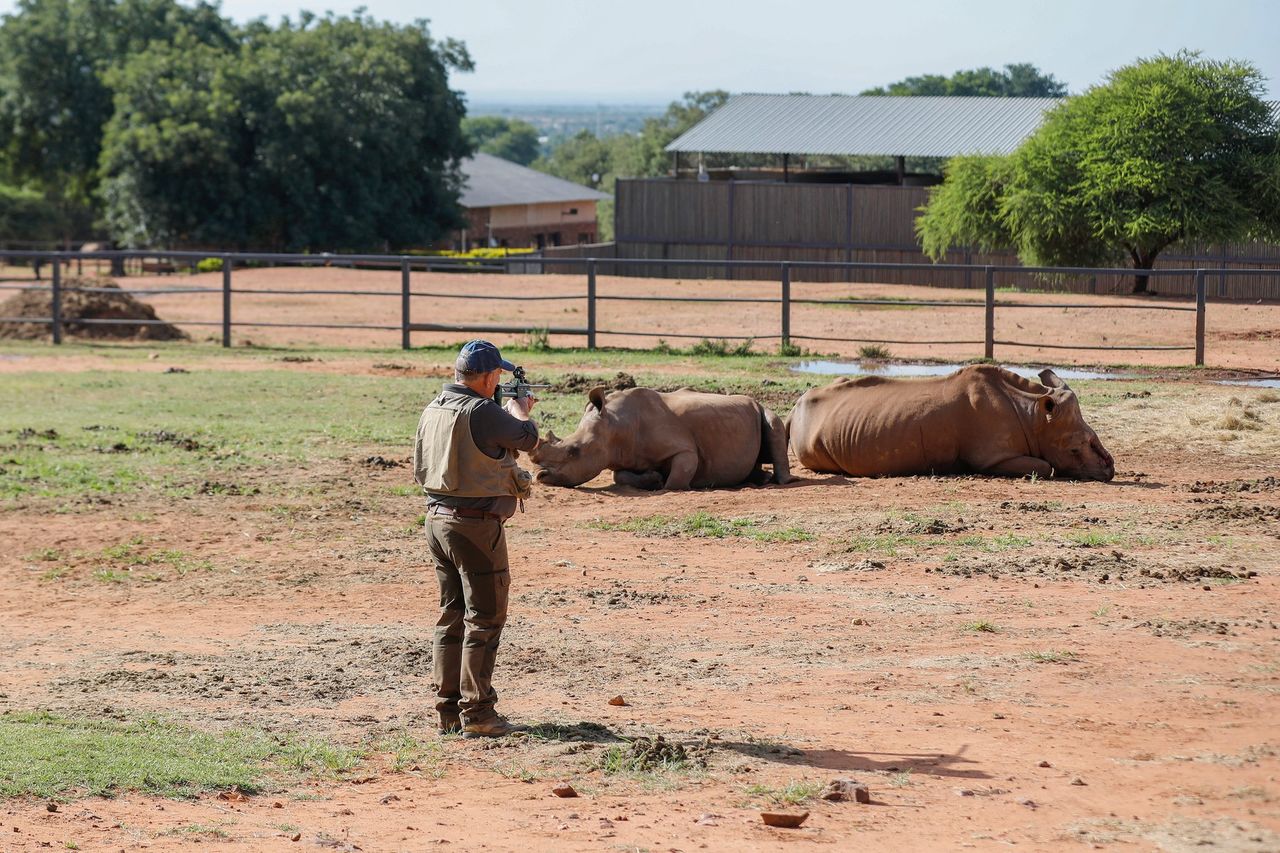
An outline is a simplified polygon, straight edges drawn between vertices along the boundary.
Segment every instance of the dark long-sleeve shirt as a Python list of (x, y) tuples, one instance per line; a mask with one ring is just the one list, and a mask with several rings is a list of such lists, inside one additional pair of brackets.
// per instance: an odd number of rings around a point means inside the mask
[[(530, 451), (538, 444), (537, 425), (531, 421), (523, 421), (511, 415), (490, 398), (471, 411), (470, 422), (472, 438), (480, 451), (493, 458), (501, 458), (505, 451)], [(452, 507), (483, 510), (505, 517), (515, 514), (516, 498), (511, 496), (479, 497), (464, 497), (429, 494), (428, 505), (436, 504)], [(479, 394), (461, 383), (449, 383), (444, 386), (442, 398), (458, 397), (481, 399)]]

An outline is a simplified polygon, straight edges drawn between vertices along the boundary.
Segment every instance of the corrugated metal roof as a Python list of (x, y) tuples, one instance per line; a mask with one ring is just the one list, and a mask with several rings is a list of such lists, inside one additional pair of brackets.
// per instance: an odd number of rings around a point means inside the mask
[(666, 151), (777, 154), (901, 156), (949, 157), (961, 154), (1001, 154), (1011, 152), (1042, 123), (1043, 113), (1060, 102), (1054, 98), (1006, 98), (950, 96), (831, 96), (746, 94), (732, 96), (726, 103), (667, 146)]
[(603, 200), (610, 198), (607, 194), (534, 170), (489, 154), (479, 153), (460, 164), (465, 180), (460, 202), (464, 208), (478, 208), (558, 202)]

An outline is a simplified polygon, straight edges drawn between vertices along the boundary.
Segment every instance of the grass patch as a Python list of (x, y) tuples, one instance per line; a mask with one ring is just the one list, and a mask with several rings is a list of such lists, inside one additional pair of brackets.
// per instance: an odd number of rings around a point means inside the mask
[(807, 780), (792, 780), (780, 788), (776, 788), (761, 784), (752, 784), (745, 789), (747, 794), (753, 797), (765, 799), (774, 805), (789, 806), (797, 806), (816, 799), (824, 789), (823, 783)]
[(266, 763), (275, 749), (271, 740), (239, 731), (215, 736), (152, 720), (128, 723), (65, 718), (46, 713), (0, 714), (0, 797), (30, 796), (53, 799), (73, 795), (109, 796), (119, 791), (135, 790), (167, 797), (193, 797), (201, 792), (236, 787), (247, 792), (261, 790)]
[(752, 354), (753, 339), (749, 338), (737, 344), (731, 344), (727, 339), (708, 339), (704, 338), (691, 346), (687, 351), (688, 355), (721, 357), (730, 356), (747, 356)]
[(1012, 550), (1022, 550), (1032, 545), (1035, 541), (1028, 537), (1015, 534), (1002, 534), (990, 538), (974, 535), (965, 536), (956, 540), (956, 544), (968, 548), (974, 548), (985, 552), (996, 553)]
[(317, 739), (308, 739), (286, 743), (274, 755), (277, 763), (289, 770), (301, 773), (327, 775), (338, 774), (353, 769), (365, 756), (365, 752)]
[(380, 741), (373, 747), (380, 752), (390, 753), (392, 757), (392, 768), (395, 772), (418, 771), (433, 778), (441, 778), (445, 774), (443, 745), (438, 741), (422, 741), (405, 732), (399, 732)]
[(764, 529), (754, 519), (740, 518), (721, 519), (702, 511), (685, 517), (654, 515), (632, 519), (622, 522), (611, 522), (596, 520), (588, 523), (589, 527), (601, 530), (626, 532), (654, 536), (705, 538), (739, 537), (764, 542), (801, 542), (815, 540), (815, 536), (799, 527), (791, 526), (783, 528)]
[(894, 772), (889, 778), (889, 784), (895, 787), (908, 787), (911, 783), (911, 770)]
[(899, 548), (918, 545), (918, 540), (913, 537), (894, 533), (871, 535), (857, 535), (841, 542), (838, 550), (846, 552), (877, 553), (889, 556), (897, 556)]
[(858, 352), (858, 358), (866, 360), (886, 360), (892, 358), (892, 353), (886, 346), (879, 344), (867, 344), (859, 347)]
[(1026, 653), (1027, 660), (1037, 663), (1068, 663), (1078, 660), (1078, 655), (1072, 651), (1060, 650), (1048, 650), (1044, 651), (1035, 651)]
[(1068, 535), (1067, 540), (1078, 546), (1090, 548), (1107, 547), (1121, 544), (1125, 538), (1120, 534), (1095, 531), (1077, 532)]
[(988, 621), (976, 621), (966, 626), (966, 630), (977, 633), (999, 633), (998, 628), (992, 623)]

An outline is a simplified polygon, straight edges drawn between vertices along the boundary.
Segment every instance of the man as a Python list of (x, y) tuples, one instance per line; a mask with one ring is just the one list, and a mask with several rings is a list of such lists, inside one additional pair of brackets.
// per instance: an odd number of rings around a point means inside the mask
[(418, 426), (414, 450), (414, 476), (428, 497), (426, 532), (440, 587), (440, 614), (434, 636), (434, 678), (441, 733), (462, 732), (463, 737), (500, 737), (520, 729), (495, 712), (497, 695), (491, 683), (500, 635), (506, 619), (510, 579), (504, 524), (530, 489), (531, 476), (516, 465), (514, 451), (533, 449), (539, 441), (536, 425), (528, 418), (535, 399), (509, 399), (502, 407), (492, 400), (503, 370), (515, 370), (492, 343), (476, 339), (462, 346), (455, 363), (455, 378), (424, 411)]

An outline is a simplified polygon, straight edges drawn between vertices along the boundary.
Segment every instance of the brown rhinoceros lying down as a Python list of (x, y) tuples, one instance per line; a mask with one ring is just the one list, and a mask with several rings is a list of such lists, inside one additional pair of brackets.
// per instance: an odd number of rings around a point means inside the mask
[(801, 464), (813, 470), (861, 476), (881, 476), (964, 472), (1016, 476), (1061, 476), (1108, 481), (1114, 477), (1114, 460), (1082, 417), (1076, 394), (1048, 368), (1040, 373), (1042, 385), (995, 366), (974, 365), (937, 379), (909, 380), (872, 377), (839, 380), (826, 387), (809, 390), (797, 403), (788, 421), (789, 443)]
[(616, 483), (644, 488), (686, 489), (692, 487), (735, 486), (751, 479), (762, 483), (770, 479), (758, 468), (761, 463), (772, 464), (774, 481), (784, 484), (790, 480), (785, 426), (778, 416), (748, 396), (704, 393), (686, 389), (664, 393), (641, 387), (607, 393), (603, 387), (589, 392), (589, 403), (575, 432), (562, 441), (550, 433), (529, 455), (537, 466), (536, 480), (552, 485), (576, 486), (591, 479), (607, 468), (613, 470)]

